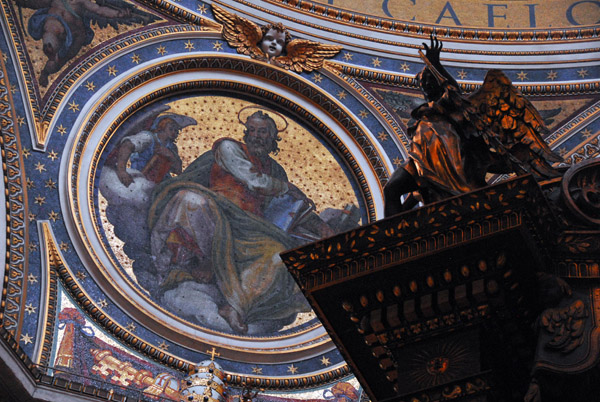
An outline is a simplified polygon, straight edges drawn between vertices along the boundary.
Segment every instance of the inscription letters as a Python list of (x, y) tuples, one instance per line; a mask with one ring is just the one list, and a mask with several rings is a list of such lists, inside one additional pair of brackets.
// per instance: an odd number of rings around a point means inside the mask
[(565, 28), (573, 26), (595, 25), (600, 23), (600, 0), (572, 0), (568, 1), (558, 0), (535, 1), (525, 2), (521, 0), (476, 0), (469, 2), (454, 0), (366, 0), (359, 2), (347, 0), (313, 0), (335, 7), (405, 21), (411, 21), (449, 26), (461, 26), (516, 29), (525, 28)]

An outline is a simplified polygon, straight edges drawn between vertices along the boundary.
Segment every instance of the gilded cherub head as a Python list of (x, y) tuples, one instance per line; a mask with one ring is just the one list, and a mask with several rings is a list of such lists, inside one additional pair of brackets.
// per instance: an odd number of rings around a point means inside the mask
[(336, 55), (341, 50), (341, 46), (320, 43), (305, 39), (293, 39), (283, 23), (269, 24), (262, 27), (247, 19), (232, 13), (218, 6), (213, 4), (212, 8), (215, 19), (223, 25), (223, 38), (240, 53), (247, 55), (254, 59), (261, 60), (285, 69), (297, 72), (309, 72), (321, 68), (325, 59)]
[(269, 59), (277, 57), (284, 53), (287, 45), (292, 39), (289, 33), (282, 23), (275, 24), (268, 24), (260, 28), (263, 34), (260, 44), (260, 48)]

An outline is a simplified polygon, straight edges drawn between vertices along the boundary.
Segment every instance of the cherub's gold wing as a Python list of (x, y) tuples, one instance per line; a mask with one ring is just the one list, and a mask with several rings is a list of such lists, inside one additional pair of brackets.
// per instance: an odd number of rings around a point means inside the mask
[(249, 55), (253, 58), (261, 60), (265, 60), (266, 56), (258, 45), (262, 39), (262, 31), (258, 25), (249, 20), (229, 12), (213, 3), (212, 8), (215, 19), (223, 25), (223, 36), (230, 46), (236, 48), (238, 53)]
[(299, 73), (303, 71), (308, 72), (318, 69), (322, 67), (324, 59), (335, 56), (343, 48), (340, 46), (323, 44), (303, 39), (296, 39), (289, 42), (286, 48), (286, 54), (273, 59), (274, 63), (286, 69), (295, 71)]
[[(471, 95), (469, 99), (478, 112), (489, 133), (493, 135), (510, 155), (512, 168), (519, 173), (530, 172), (546, 178), (560, 175), (549, 163), (554, 162), (561, 162), (562, 158), (552, 152), (541, 136), (548, 131), (542, 118), (535, 108), (511, 82), (509, 78), (500, 70), (489, 70), (480, 89)], [(518, 161), (518, 166), (513, 165)]]

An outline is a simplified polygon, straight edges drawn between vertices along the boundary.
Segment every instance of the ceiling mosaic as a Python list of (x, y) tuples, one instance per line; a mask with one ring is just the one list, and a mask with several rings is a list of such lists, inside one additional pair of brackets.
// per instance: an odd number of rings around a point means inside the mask
[(129, 395), (179, 400), (182, 381), (199, 361), (215, 361), (223, 370), (230, 401), (238, 400), (243, 384), (262, 389), (261, 398), (275, 402), (298, 400), (360, 399), (363, 391), (280, 260), (279, 253), (383, 218), (382, 189), (392, 172), (406, 159), (412, 109), (424, 102), (415, 75), (424, 67), (417, 53), (432, 32), (444, 42), (442, 61), (467, 93), (477, 88), (489, 68), (500, 68), (540, 111), (549, 130), (546, 141), (568, 164), (600, 155), (600, 110), (599, 6), (595, 1), (557, 1), (536, 5), (522, 2), (370, 1), (330, 1), (60, 0), (1, 0), (0, 112), (7, 237), (1, 316), (2, 337), (46, 374)]
[(522, 29), (545, 28), (566, 28), (598, 24), (599, 6), (595, 1), (576, 1), (554, 0), (536, 4), (517, 0), (499, 1), (454, 1), (432, 0), (404, 0), (400, 1), (380, 0), (369, 0), (358, 3), (350, 0), (328, 0), (326, 1), (314, 1), (314, 3), (335, 7), (345, 10), (398, 20), (452, 27), (501, 28)]

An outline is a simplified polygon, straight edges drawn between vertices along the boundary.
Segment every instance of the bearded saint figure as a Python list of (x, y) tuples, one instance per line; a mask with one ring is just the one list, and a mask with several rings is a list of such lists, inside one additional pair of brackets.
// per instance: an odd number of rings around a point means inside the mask
[[(279, 253), (307, 241), (306, 236), (300, 241), (297, 232), (311, 233), (314, 239), (332, 235), (333, 231), (314, 211), (314, 204), (295, 186), (289, 182), (284, 168), (269, 155), (278, 152), (279, 130), (273, 118), (259, 109), (244, 121), (245, 135), (242, 142), (229, 138), (222, 138), (216, 141), (211, 150), (198, 157), (181, 175), (165, 181), (156, 187), (149, 217), (151, 232), (151, 247), (158, 287), (156, 291), (163, 305), (179, 315), (215, 329), (242, 334), (258, 334), (274, 331), (293, 322), (298, 312), (310, 311), (309, 306), (279, 257)], [(286, 213), (282, 216), (291, 216), (304, 210), (303, 218), (292, 225), (283, 223), (272, 215), (274, 210), (281, 209), (282, 204)]]

